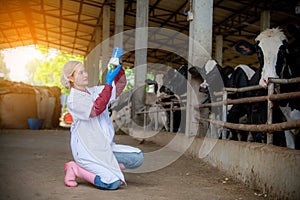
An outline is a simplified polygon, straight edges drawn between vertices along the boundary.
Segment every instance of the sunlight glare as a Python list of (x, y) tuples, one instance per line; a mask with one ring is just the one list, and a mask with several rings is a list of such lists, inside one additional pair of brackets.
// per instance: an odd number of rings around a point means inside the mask
[(4, 61), (6, 64), (7, 68), (11, 69), (10, 70), (9, 76), (12, 81), (23, 81), (27, 80), (26, 73), (27, 75), (26, 69), (25, 67), (28, 62), (36, 58), (41, 60), (42, 56), (42, 55), (40, 51), (36, 49), (34, 45), (29, 45), (31, 46), (24, 46), (15, 48), (7, 49), (6, 49), (1, 52), (4, 56)]

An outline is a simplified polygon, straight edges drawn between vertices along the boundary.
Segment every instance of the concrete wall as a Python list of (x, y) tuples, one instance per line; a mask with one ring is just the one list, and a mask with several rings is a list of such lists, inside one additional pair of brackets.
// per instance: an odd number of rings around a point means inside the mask
[[(300, 199), (300, 151), (269, 145), (257, 143), (238, 142), (234, 141), (210, 139), (205, 138), (205, 144), (203, 138), (193, 138), (182, 135), (180, 139), (174, 142), (174, 133), (161, 132), (157, 134), (153, 133), (141, 132), (131, 132), (133, 137), (138, 137), (146, 134), (155, 136), (145, 139), (151, 141), (163, 146), (164, 146), (172, 141), (170, 147), (174, 150), (179, 151), (194, 157), (196, 159), (202, 159), (217, 168), (223, 171), (229, 175), (235, 177), (243, 182), (252, 189), (257, 189), (262, 193), (266, 193), (270, 197), (277, 199)], [(199, 153), (201, 148), (206, 149), (208, 154)], [(186, 150), (185, 144), (191, 144)]]

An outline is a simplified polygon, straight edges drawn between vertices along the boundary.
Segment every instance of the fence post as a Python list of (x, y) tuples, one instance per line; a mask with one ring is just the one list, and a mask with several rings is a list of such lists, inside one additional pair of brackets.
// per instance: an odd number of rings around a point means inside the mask
[(147, 105), (145, 105), (144, 108), (144, 131), (148, 130), (147, 129)]
[(174, 113), (173, 109), (174, 105), (174, 102), (171, 102), (170, 107), (171, 108), (170, 111), (170, 132), (173, 132), (174, 128)]
[[(273, 102), (268, 98), (267, 107), (267, 124), (272, 124), (273, 118)], [(268, 96), (269, 98), (270, 96), (270, 95), (274, 93), (274, 83), (270, 82), (268, 85)], [(273, 136), (272, 132), (268, 132), (267, 135), (267, 144), (273, 144)]]
[(156, 110), (154, 117), (155, 115), (154, 119), (155, 117), (155, 131), (159, 130), (158, 129), (158, 116), (159, 108), (157, 104), (153, 104), (155, 105), (155, 112)]
[[(223, 100), (224, 102), (222, 106), (222, 120), (223, 122), (227, 122), (227, 104), (225, 102), (227, 99), (227, 92), (224, 87), (223, 92)], [(224, 128), (222, 130), (222, 139), (226, 139), (227, 137), (227, 130), (228, 129)]]
[[(209, 128), (209, 137), (214, 138), (219, 138), (220, 136), (218, 132), (218, 125), (211, 123), (210, 124), (208, 128)], [(213, 111), (210, 115), (210, 118), (216, 120), (221, 120), (217, 118), (217, 116)], [(223, 137), (222, 138), (223, 140)]]

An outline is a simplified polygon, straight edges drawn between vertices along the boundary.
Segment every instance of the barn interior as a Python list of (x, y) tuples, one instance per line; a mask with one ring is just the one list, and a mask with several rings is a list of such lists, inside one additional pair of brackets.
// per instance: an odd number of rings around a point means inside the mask
[[(100, 52), (96, 48), (100, 43), (104, 44), (108, 37), (112, 38), (109, 44), (112, 50), (115, 34), (119, 32), (120, 27), (124, 33), (122, 37), (124, 52), (122, 64), (134, 68), (138, 58), (135, 49), (135, 33), (138, 3), (142, 0), (124, 0), (124, 9), (117, 11), (116, 0), (10, 0), (0, 0), (0, 50), (35, 44), (94, 59), (93, 55)], [(213, 166), (217, 167), (240, 180), (248, 186), (269, 194), (270, 198), (289, 199), (298, 199), (300, 195), (299, 190), (300, 181), (299, 177), (300, 151), (257, 143), (239, 143), (231, 141), (202, 138), (193, 138), (187, 137), (183, 134), (177, 134), (172, 145), (175, 151), (185, 149), (188, 154), (197, 159), (202, 159)], [(254, 44), (256, 36), (266, 28), (280, 28), (285, 32), (289, 41), (294, 40), (287, 31), (290, 24), (300, 24), (300, 0), (283, 0), (213, 0), (212, 15), (211, 51), (210, 56), (218, 60), (224, 67), (228, 66), (233, 68), (239, 64), (248, 64), (254, 66), (258, 66), (257, 54), (248, 56), (242, 55), (236, 51), (235, 44), (242, 40)], [(148, 35), (148, 47), (146, 57), (149, 69), (156, 74), (166, 73), (165, 66), (177, 69), (187, 62), (189, 51), (189, 37), (191, 33), (191, 24), (196, 16), (193, 9), (196, 0), (178, 0), (174, 1), (162, 0), (149, 0), (147, 25), (151, 34)], [(30, 88), (24, 98), (28, 101), (36, 102), (38, 98), (40, 103), (34, 111), (37, 115), (50, 116), (49, 112), (52, 108), (59, 111), (54, 113), (56, 120), (60, 114), (60, 104), (54, 98), (57, 91), (45, 92), (43, 88), (34, 91)], [(162, 146), (168, 146), (170, 141), (174, 139), (174, 135), (164, 132), (153, 138), (154, 142)], [(14, 109), (32, 111), (25, 101), (21, 101)], [(16, 116), (8, 116), (15, 120), (19, 117), (27, 118), (26, 114), (18, 112)], [(17, 97), (10, 94), (6, 96), (6, 102), (13, 102)], [(100, 60), (111, 55), (107, 52), (101, 52)], [(1, 106), (1, 112), (7, 117), (6, 108), (12, 108)], [(124, 18), (124, 22), (120, 24), (117, 19), (121, 14)], [(0, 129), (3, 133), (8, 135), (14, 132)], [(189, 111), (188, 117), (192, 117), (195, 111)], [(171, 44), (166, 48), (162, 48), (163, 44)], [(39, 159), (44, 156), (39, 154), (35, 157)], [(191, 145), (187, 149), (182, 144)], [(48, 100), (43, 97), (46, 92)], [(99, 78), (95, 72), (95, 80)], [(47, 120), (49, 127), (53, 125)], [(41, 107), (48, 107), (42, 111)], [(16, 87), (21, 86), (16, 82)], [(158, 66), (152, 66), (154, 62)], [(6, 90), (2, 94), (7, 95)], [(20, 135), (16, 133), (16, 138)], [(143, 129), (140, 133), (144, 134)]]

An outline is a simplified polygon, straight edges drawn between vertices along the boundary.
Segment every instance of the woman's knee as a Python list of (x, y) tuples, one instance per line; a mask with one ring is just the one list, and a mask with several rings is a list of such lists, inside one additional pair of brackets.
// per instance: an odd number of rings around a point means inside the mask
[(132, 156), (132, 162), (130, 163), (128, 163), (127, 167), (126, 165), (124, 166), (128, 169), (133, 169), (139, 167), (143, 164), (144, 160), (144, 156), (143, 152), (138, 152), (140, 153), (134, 153)]
[(112, 183), (103, 183), (101, 180), (100, 176), (96, 175), (98, 176), (95, 177), (94, 184), (98, 189), (109, 190), (115, 190), (119, 188), (121, 184), (121, 182), (122, 181), (118, 180)]
[(138, 167), (142, 165), (144, 161), (144, 156), (143, 152), (139, 152), (141, 153), (138, 153), (137, 164), (136, 162), (136, 167)]
[(138, 167), (142, 165), (144, 161), (144, 156), (143, 152), (135, 153), (137, 152), (130, 152), (132, 153), (126, 152), (114, 152), (114, 156), (115, 155), (118, 162), (123, 164), (124, 165), (126, 169), (133, 169)]

